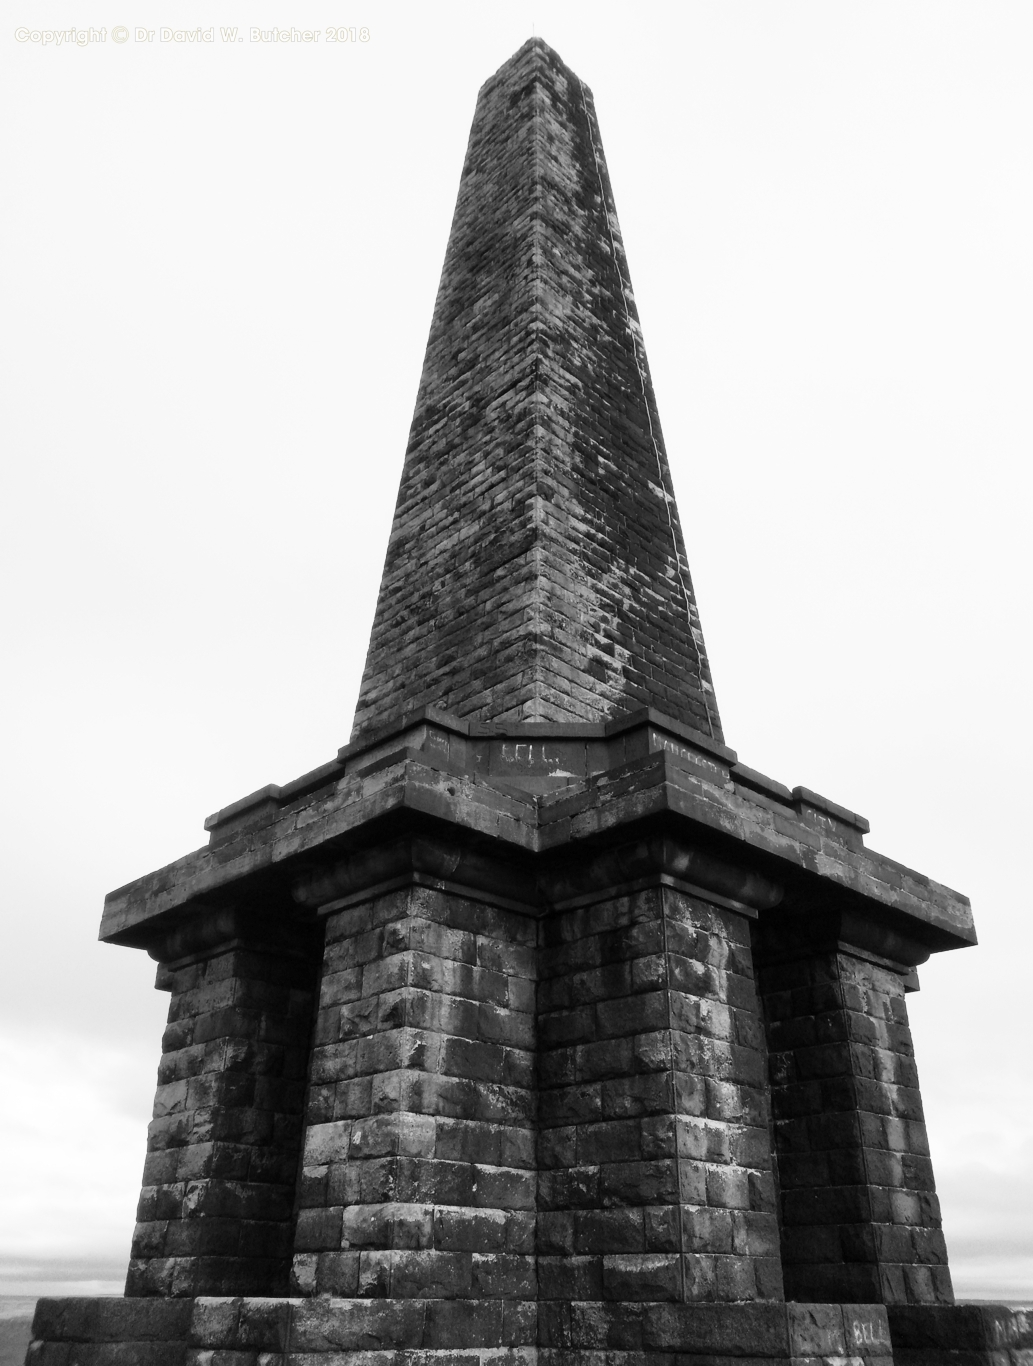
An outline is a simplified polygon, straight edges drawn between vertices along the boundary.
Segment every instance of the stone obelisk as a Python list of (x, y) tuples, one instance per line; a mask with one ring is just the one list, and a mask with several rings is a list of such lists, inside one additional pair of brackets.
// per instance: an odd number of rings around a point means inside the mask
[(1021, 1315), (954, 1305), (904, 1000), (929, 954), (975, 942), (967, 899), (865, 848), (865, 819), (802, 786), (790, 789), (742, 764), (724, 740), (627, 265), (590, 92), (543, 42), (532, 39), (480, 91), (423, 370), (352, 737), (331, 762), (285, 786), (267, 786), (207, 819), (208, 845), (107, 897), (101, 938), (147, 949), (171, 998), (125, 1298), (41, 1301), (29, 1358), (39, 1366), (482, 1366), (718, 1366), (742, 1363), (996, 1364), (1033, 1345)]

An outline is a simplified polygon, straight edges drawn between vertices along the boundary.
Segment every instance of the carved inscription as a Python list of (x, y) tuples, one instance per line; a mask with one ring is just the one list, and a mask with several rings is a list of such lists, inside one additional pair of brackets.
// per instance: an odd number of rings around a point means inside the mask
[(504, 741), (498, 749), (499, 766), (517, 769), (522, 772), (562, 777), (573, 777), (577, 776), (569, 767), (569, 756), (561, 745), (544, 741)]
[(716, 763), (699, 751), (661, 731), (649, 730), (649, 744), (651, 750), (663, 750), (688, 761), (698, 767), (704, 768), (717, 779), (724, 781), (727, 776), (726, 772)]
[(851, 1314), (846, 1316), (847, 1345), (856, 1349), (875, 1348), (884, 1348), (889, 1350), (891, 1346), (887, 1322), (880, 1317)]

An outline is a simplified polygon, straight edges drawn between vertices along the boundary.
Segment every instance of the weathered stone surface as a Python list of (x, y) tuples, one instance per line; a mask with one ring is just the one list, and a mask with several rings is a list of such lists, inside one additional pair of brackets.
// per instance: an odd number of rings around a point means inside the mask
[(543, 42), (531, 39), (480, 91), (431, 330), (355, 721), (357, 735), (411, 706), (428, 702), (461, 716), (496, 722), (597, 720), (644, 705), (654, 706), (721, 740), (721, 730), (664, 445), (591, 93)]
[(1024, 1366), (1033, 1343), (1029, 1314), (994, 1305), (942, 1307), (804, 1303), (753, 1305), (558, 1302), (530, 1303), (436, 1300), (260, 1299), (244, 1297), (169, 1301), (95, 1300), (40, 1301), (27, 1362), (39, 1366), (317, 1366), (561, 1366), (674, 1366), (675, 1361), (690, 1361), (696, 1366), (745, 1366), (760, 1362), (793, 1366)]
[(539, 995), (539, 1274), (542, 1298), (739, 1302), (783, 1298), (766, 1092), (766, 1057), (750, 958), (748, 920), (662, 885), (543, 921)]
[(33, 1339), (25, 1359), (30, 1366), (182, 1366), (194, 1307), (192, 1299), (141, 1299), (94, 1297), (38, 1300), (33, 1323)]
[[(810, 1362), (841, 1366), (844, 1360), (875, 1366), (891, 1361), (885, 1308), (880, 1305), (668, 1304), (645, 1302), (521, 1302), (488, 1300), (209, 1297), (174, 1301), (91, 1300), (42, 1301), (33, 1327), (37, 1337), (29, 1362), (86, 1362), (94, 1366), (137, 1361), (151, 1366), (295, 1366), (299, 1363), (359, 1366), (454, 1366), (459, 1362), (490, 1366), (531, 1366), (544, 1360), (558, 1366), (612, 1366), (614, 1359), (658, 1366), (676, 1356), (703, 1366), (724, 1362)], [(1025, 1344), (1027, 1329), (997, 1308), (962, 1319), (959, 1347), (986, 1340), (987, 1327), (998, 1343)], [(943, 1337), (945, 1324), (917, 1327), (912, 1319), (903, 1330), (906, 1340)]]
[(1001, 1304), (945, 1306), (921, 1305), (894, 1305), (887, 1310), (894, 1347), (894, 1366), (1026, 1366), (1033, 1351), (1033, 1316), (1027, 1311), (1010, 1310)]
[(899, 923), (912, 922), (915, 934), (932, 949), (976, 942), (968, 899), (862, 846), (858, 827), (817, 812), (809, 802), (776, 803), (732, 779), (729, 767), (670, 730), (644, 719), (620, 740), (614, 765), (546, 792), (523, 791), (475, 767), (463, 768), (432, 743), (426, 750), (401, 749), (364, 766), (357, 754), (337, 781), (268, 811), (262, 825), (233, 831), (210, 845), (107, 896), (100, 937), (116, 943), (146, 944), (171, 917), (191, 914), (192, 908), (260, 882), (263, 897), (277, 895), (286, 906), (298, 867), (310, 865), (312, 854), (335, 845), (354, 848), (392, 820), (433, 818), (510, 847), (517, 858), (600, 836), (610, 838), (622, 828), (650, 816), (671, 817), (689, 835), (735, 842), (752, 867), (767, 866), (778, 877), (804, 878), (846, 894), (851, 903), (887, 909)]
[(771, 1062), (771, 1099), (781, 1206), (781, 1247), (787, 1294), (801, 1300), (869, 1300), (893, 1304), (952, 1304), (953, 1298), (904, 997), (905, 975), (847, 952), (816, 951), (804, 957), (784, 958), (785, 947), (776, 934), (768, 933), (765, 946), (777, 961), (759, 965), (759, 977)]
[(159, 969), (157, 986), (172, 993), (126, 1287), (127, 1296), (195, 1296), (199, 1294), (285, 1294), (291, 1242), (316, 970), (304, 938), (292, 952), (255, 942), (248, 948), (239, 939), (194, 961)]
[(535, 1155), (535, 1003), (537, 923), (532, 917), (432, 889), (412, 885), (329, 913), (310, 1076), (293, 1271), (295, 1289), (304, 1294), (523, 1300), (536, 1298), (534, 1235), (537, 1179)]

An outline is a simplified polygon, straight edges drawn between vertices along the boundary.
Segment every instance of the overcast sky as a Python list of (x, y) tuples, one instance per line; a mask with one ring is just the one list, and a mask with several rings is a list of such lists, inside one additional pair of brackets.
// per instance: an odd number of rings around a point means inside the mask
[[(956, 1288), (964, 1295), (1033, 1300), (1033, 1071), (1029, 1043), (1029, 576), (1033, 6), (1001, 0), (753, 0), (661, 5), (292, 3), (11, 0), (0, 36), (3, 182), (11, 206), (1, 232), (5, 461), (1, 478), (4, 952), (0, 964), (0, 1294), (122, 1287), (165, 1011), (147, 955), (95, 943), (104, 892), (196, 848), (206, 814), (270, 781), (284, 782), (331, 757), (348, 738), (428, 326), (478, 86), (535, 30), (594, 90), (725, 728), (742, 761), (792, 786), (801, 782), (870, 817), (869, 846), (971, 895), (981, 947), (932, 959), (909, 1003)], [(83, 47), (16, 40), (26, 28), (105, 27), (107, 40)], [(253, 43), (250, 29), (319, 28), (316, 45)], [(212, 44), (161, 42), (161, 27), (215, 26)], [(326, 42), (327, 27), (367, 25), (369, 42)]]

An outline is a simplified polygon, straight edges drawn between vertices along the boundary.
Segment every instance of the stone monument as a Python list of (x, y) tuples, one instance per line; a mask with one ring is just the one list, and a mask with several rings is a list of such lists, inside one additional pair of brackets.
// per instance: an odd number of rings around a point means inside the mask
[(352, 737), (331, 762), (283, 787), (267, 786), (207, 819), (208, 845), (107, 897), (101, 939), (148, 950), (170, 1005), (125, 1298), (40, 1301), (29, 1360), (39, 1366), (338, 1366), (717, 1366), (736, 1362), (997, 1363), (1033, 1344), (1021, 1315), (954, 1305), (905, 1005), (929, 954), (976, 942), (967, 899), (865, 848), (866, 820), (805, 787), (790, 789), (742, 764), (724, 739), (592, 98), (578, 78), (537, 38), (527, 43), (480, 91), (429, 339)]

